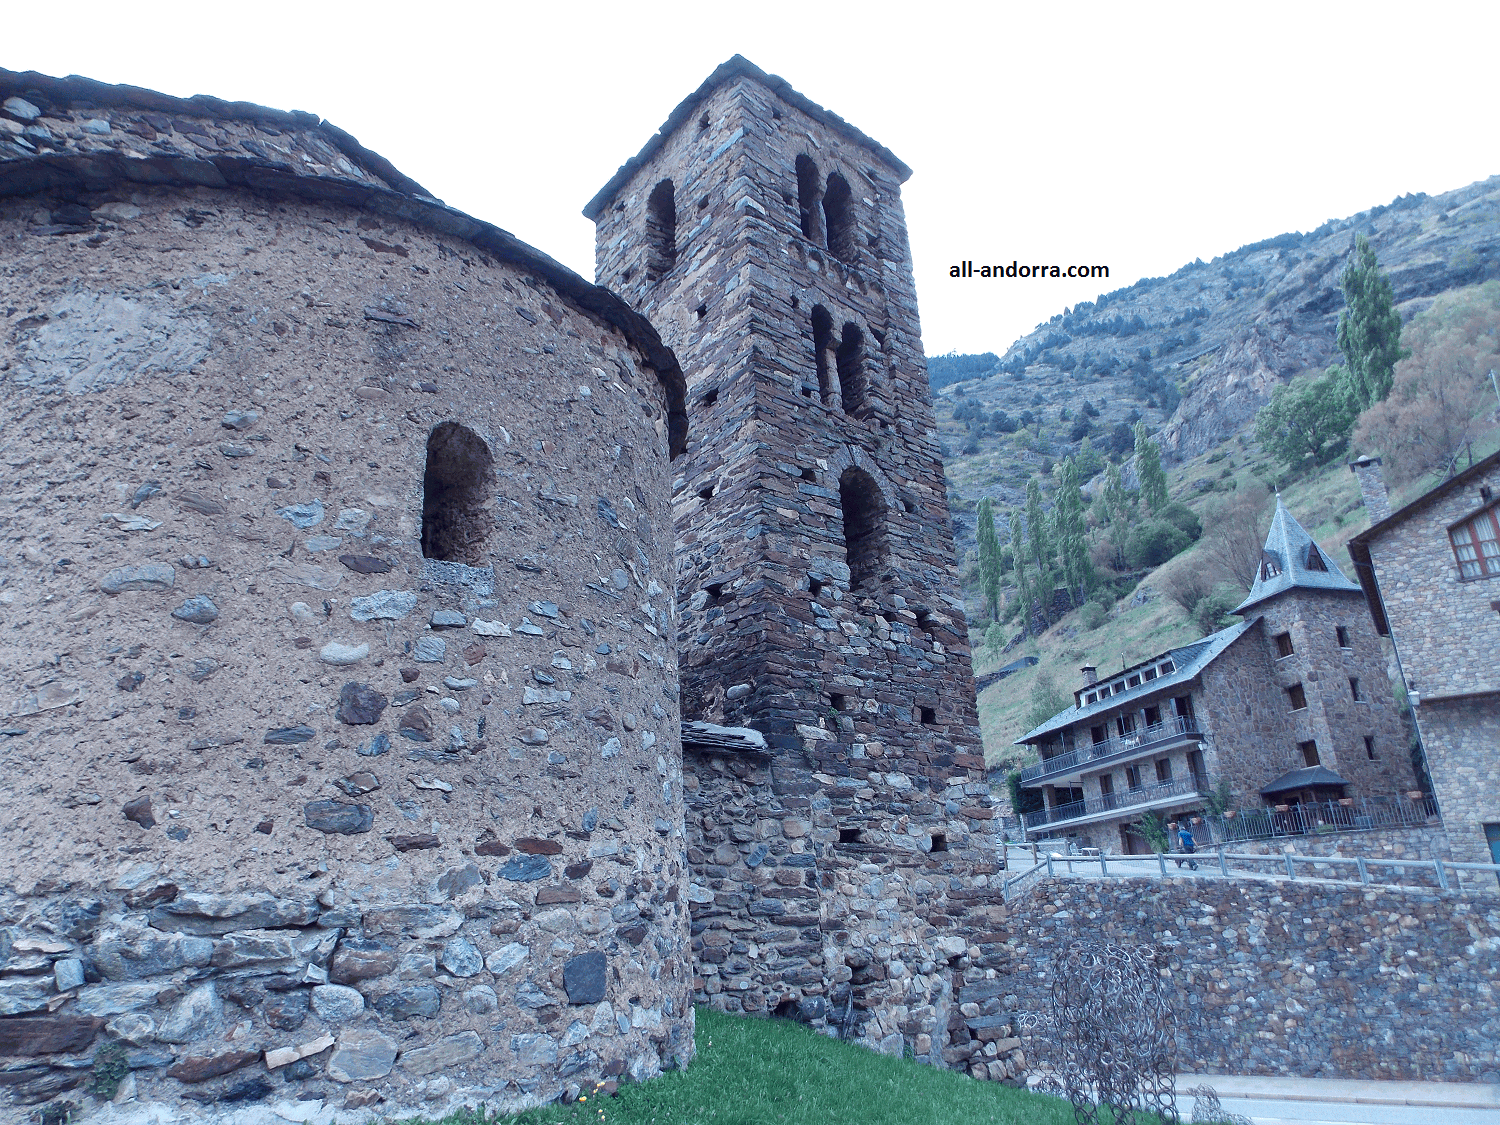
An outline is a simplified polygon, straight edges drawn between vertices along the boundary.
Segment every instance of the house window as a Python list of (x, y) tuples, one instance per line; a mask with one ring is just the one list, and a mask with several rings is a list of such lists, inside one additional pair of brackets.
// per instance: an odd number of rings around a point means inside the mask
[(847, 182), (839, 173), (832, 173), (828, 176), (823, 196), (822, 203), (826, 226), (827, 246), (830, 252), (843, 263), (855, 263), (857, 256), (857, 226), (854, 219), (851, 190)]
[(1306, 564), (1308, 570), (1326, 572), (1328, 568), (1321, 552), (1315, 544), (1309, 544), (1307, 555)]
[(1132, 688), (1140, 686), (1141, 680), (1138, 675), (1127, 678), (1126, 683), (1126, 688)]
[(823, 238), (820, 177), (818, 168), (808, 155), (798, 155), (795, 163), (798, 189), (799, 223), (803, 236), (814, 243), (822, 244)]
[(1167, 783), (1172, 780), (1173, 772), (1171, 760), (1168, 758), (1156, 759), (1155, 766), (1156, 776), (1158, 783)]
[(1088, 704), (1092, 704), (1096, 702), (1098, 698), (1097, 692), (1089, 693), (1085, 698), (1085, 702)]
[(850, 468), (841, 475), (839, 489), (847, 561), (850, 571), (850, 590), (873, 586), (879, 574), (887, 548), (884, 541), (885, 505), (878, 486), (869, 474), (860, 469)]
[(1264, 581), (1281, 575), (1282, 569), (1279, 559), (1273, 552), (1263, 551), (1260, 569), (1260, 579)]
[(1125, 714), (1118, 717), (1118, 727), (1119, 733), (1122, 738), (1130, 735), (1134, 733), (1136, 726), (1136, 717), (1132, 714)]
[(1174, 665), (1172, 662), (1168, 661), (1159, 666), (1159, 674), (1163, 676), (1170, 675), (1174, 670)]
[(1190, 695), (1174, 698), (1175, 714), (1185, 721), (1189, 729), (1196, 729), (1194, 711)]
[(1196, 749), (1189, 752), (1187, 758), (1188, 767), (1194, 782), (1195, 788), (1201, 792), (1208, 790), (1207, 777), (1202, 751)]
[(1144, 716), (1147, 727), (1154, 727), (1160, 725), (1162, 720), (1160, 708), (1154, 706), (1145, 708)]
[(827, 309), (817, 304), (812, 310), (811, 317), (815, 363), (820, 399), (825, 405), (831, 403), (834, 392), (832, 377), (833, 365), (830, 361), (833, 348), (833, 320)]
[(1461, 579), (1467, 580), (1488, 577), (1500, 576), (1500, 505), (1495, 505), (1449, 529), (1448, 533), (1459, 567)]
[(485, 541), (493, 525), (490, 502), (494, 479), (493, 461), (488, 445), (477, 433), (455, 422), (442, 422), (429, 435), (423, 485), (422, 555), (427, 558), (462, 563), (477, 567), (486, 565)]
[(848, 710), (848, 702), (847, 695), (842, 693), (830, 693), (830, 705), (833, 710), (839, 712), (844, 712)]
[(1105, 808), (1115, 808), (1114, 793), (1114, 779), (1112, 774), (1100, 775), (1099, 782), (1102, 801)]
[(1157, 673), (1155, 667), (1144, 669), (1142, 675), (1145, 680), (1150, 680), (1156, 678)]
[(1320, 764), (1320, 758), (1315, 739), (1298, 743), (1298, 749), (1307, 767), (1312, 767)]
[(936, 713), (935, 708), (929, 707), (920, 707), (920, 717), (922, 725), (932, 726), (937, 724)]
[(1304, 709), (1308, 706), (1305, 693), (1302, 683), (1298, 683), (1293, 685), (1287, 689), (1287, 694), (1293, 711)]
[(657, 184), (648, 197), (646, 221), (647, 261), (647, 275), (649, 280), (656, 280), (668, 273), (675, 265), (677, 252), (676, 241), (677, 216), (673, 180), (665, 179)]
[(841, 828), (839, 831), (839, 843), (844, 844), (857, 843), (861, 842), (862, 830), (855, 828)]
[(946, 852), (948, 848), (947, 838), (945, 833), (934, 833), (931, 837), (931, 846), (930, 850), (933, 852)]
[(1351, 648), (1350, 637), (1347, 627), (1341, 625), (1336, 627), (1336, 637), (1339, 648)]
[(1352, 698), (1356, 701), (1364, 701), (1364, 697), (1361, 692), (1360, 682), (1357, 677), (1349, 677), (1348, 681), (1350, 688)]
[(1109, 738), (1108, 729), (1106, 725), (1100, 725), (1091, 727), (1091, 736), (1093, 744), (1098, 745), (1108, 742)]
[(847, 412), (851, 412), (864, 405), (866, 385), (866, 365), (863, 334), (857, 326), (847, 322), (843, 327), (841, 340), (836, 352), (835, 358), (843, 409)]
[(1373, 761), (1377, 760), (1377, 756), (1375, 746), (1375, 740), (1373, 736), (1365, 735), (1364, 742), (1367, 759)]
[(1125, 771), (1128, 790), (1140, 790), (1142, 787), (1141, 775), (1139, 766), (1127, 766)]
[(1282, 632), (1274, 637), (1278, 658), (1283, 658), (1293, 655), (1295, 650), (1289, 632)]

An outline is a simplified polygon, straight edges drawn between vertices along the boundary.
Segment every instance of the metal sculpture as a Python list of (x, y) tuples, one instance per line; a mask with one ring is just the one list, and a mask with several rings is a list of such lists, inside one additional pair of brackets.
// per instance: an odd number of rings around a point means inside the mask
[(1212, 1086), (1205, 1084), (1193, 1088), (1189, 1093), (1194, 1099), (1191, 1121), (1194, 1125), (1252, 1125), (1250, 1118), (1224, 1110), (1217, 1094)]
[(1158, 970), (1154, 947), (1127, 947), (1081, 941), (1073, 943), (1059, 960), (1053, 978), (1051, 1064), (1066, 1097), (1073, 1105), (1076, 1125), (1136, 1125), (1138, 1118), (1153, 1115), (1173, 1125), (1180, 1121), (1175, 1097), (1175, 1047), (1171, 986)]

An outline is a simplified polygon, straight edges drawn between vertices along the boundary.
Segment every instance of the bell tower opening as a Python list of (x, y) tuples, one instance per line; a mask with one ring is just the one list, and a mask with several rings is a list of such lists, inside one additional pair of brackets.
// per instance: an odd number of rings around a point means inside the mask
[(820, 305), (815, 305), (811, 314), (813, 334), (813, 345), (820, 401), (826, 405), (831, 405), (834, 394), (833, 373), (837, 360), (830, 362), (833, 350), (833, 320), (827, 309)]
[(823, 244), (820, 177), (818, 167), (808, 155), (802, 154), (797, 157), (795, 162), (798, 190), (799, 224), (804, 237), (816, 244)]
[(847, 414), (865, 405), (866, 365), (863, 333), (855, 324), (846, 323), (843, 328), (841, 340), (836, 353), (836, 364), (843, 408)]
[(878, 486), (870, 473), (851, 467), (842, 474), (839, 485), (840, 501), (843, 519), (847, 563), (850, 569), (850, 590), (873, 592), (886, 554), (885, 530), (886, 508)]
[(490, 505), (494, 482), (493, 458), (486, 442), (475, 432), (455, 422), (443, 422), (433, 429), (428, 439), (423, 498), (422, 555), (428, 558), (480, 567), (487, 565), (484, 546), (494, 523)]
[(648, 246), (647, 271), (649, 280), (657, 280), (669, 273), (675, 265), (677, 252), (676, 241), (677, 216), (674, 185), (672, 179), (663, 179), (654, 187), (647, 200), (646, 233)]
[(828, 249), (833, 256), (847, 264), (853, 264), (857, 258), (857, 227), (854, 220), (852, 192), (846, 180), (839, 173), (832, 173), (828, 176), (822, 200)]

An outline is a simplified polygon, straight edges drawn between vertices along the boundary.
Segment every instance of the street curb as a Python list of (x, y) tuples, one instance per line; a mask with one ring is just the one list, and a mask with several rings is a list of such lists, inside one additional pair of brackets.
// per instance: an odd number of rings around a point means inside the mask
[(1235, 1075), (1180, 1074), (1176, 1079), (1177, 1094), (1184, 1099), (1195, 1085), (1208, 1084), (1222, 1098), (1246, 1098), (1306, 1102), (1334, 1102), (1351, 1104), (1394, 1105), (1500, 1110), (1500, 1085), (1417, 1081), (1379, 1081)]

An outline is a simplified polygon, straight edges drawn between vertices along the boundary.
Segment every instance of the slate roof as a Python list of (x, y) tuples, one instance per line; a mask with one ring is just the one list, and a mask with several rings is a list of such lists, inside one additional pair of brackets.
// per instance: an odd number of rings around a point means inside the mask
[[(1124, 701), (1145, 696), (1167, 688), (1190, 682), (1208, 665), (1256, 624), (1258, 617), (1246, 620), (1187, 645), (1167, 651), (1126, 671), (1158, 664), (1170, 658), (1174, 667), (1173, 673), (1147, 680), (1123, 693), (1113, 694), (1081, 707), (1076, 704), (1061, 712), (1016, 740), (1015, 745), (1037, 740), (1046, 735), (1098, 714), (1114, 711)], [(1101, 685), (1118, 679), (1120, 672), (1107, 677), (1101, 677)]]
[(1262, 797), (1316, 787), (1340, 787), (1349, 784), (1343, 778), (1325, 766), (1319, 765), (1297, 769), (1289, 772), (1259, 790)]
[[(1288, 510), (1278, 494), (1277, 505), (1263, 550), (1262, 561), (1249, 596), (1231, 612), (1243, 615), (1251, 607), (1267, 599), (1295, 588), (1318, 589), (1361, 594), (1360, 586), (1346, 577), (1331, 557), (1319, 547)], [(1325, 569), (1314, 569), (1308, 565), (1310, 557), (1321, 558)]]
[(767, 747), (764, 735), (752, 728), (723, 726), (699, 721), (688, 721), (681, 724), (682, 742), (685, 749), (738, 751), (743, 752), (764, 752)]

